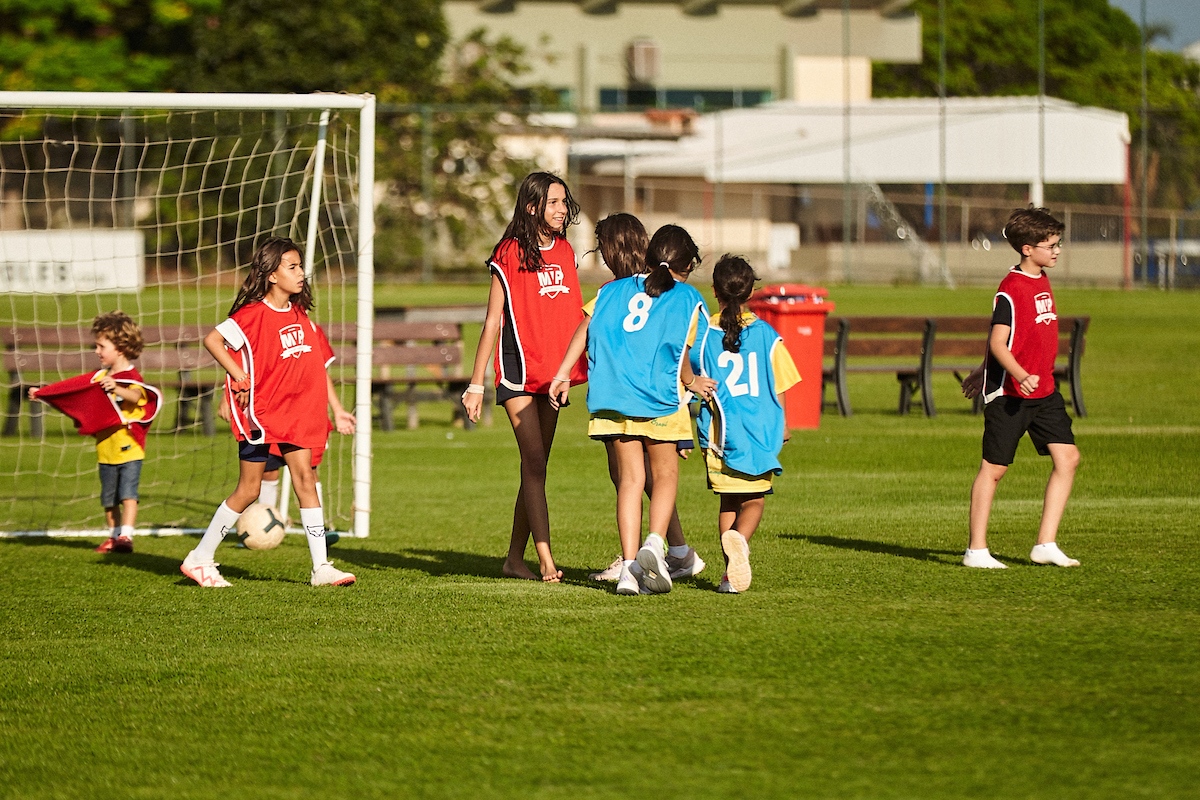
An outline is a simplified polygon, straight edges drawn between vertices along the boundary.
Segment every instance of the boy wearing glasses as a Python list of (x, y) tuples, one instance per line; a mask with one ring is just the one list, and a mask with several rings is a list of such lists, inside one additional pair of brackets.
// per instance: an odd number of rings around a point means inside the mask
[(982, 392), (986, 404), (981, 466), (972, 487), (970, 507), (970, 541), (962, 562), (966, 567), (1002, 569), (1007, 567), (989, 553), (986, 538), (991, 506), (998, 484), (1015, 457), (1019, 440), (1027, 431), (1039, 454), (1051, 456), (1053, 466), (1045, 492), (1043, 509), (1037, 541), (1029, 557), (1034, 563), (1067, 567), (1080, 565), (1060, 550), (1055, 540), (1080, 459), (1064, 401), (1055, 384), (1054, 363), (1058, 345), (1058, 322), (1054, 297), (1045, 270), (1054, 267), (1062, 247), (1063, 225), (1045, 209), (1031, 207), (1012, 212), (1003, 231), (1009, 243), (1022, 257), (1002, 281), (994, 298), (992, 322), (984, 363), (963, 381), (963, 393), (970, 398)]

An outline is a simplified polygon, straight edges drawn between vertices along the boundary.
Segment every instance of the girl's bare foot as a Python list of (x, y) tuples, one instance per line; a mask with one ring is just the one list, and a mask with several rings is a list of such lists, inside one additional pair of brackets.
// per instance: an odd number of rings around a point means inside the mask
[(536, 581), (539, 580), (539, 576), (532, 572), (523, 561), (513, 562), (507, 558), (502, 567), (502, 572), (503, 576), (516, 579)]
[(560, 582), (563, 576), (563, 572), (551, 564), (550, 572), (544, 572), (541, 577), (542, 582), (555, 583)]

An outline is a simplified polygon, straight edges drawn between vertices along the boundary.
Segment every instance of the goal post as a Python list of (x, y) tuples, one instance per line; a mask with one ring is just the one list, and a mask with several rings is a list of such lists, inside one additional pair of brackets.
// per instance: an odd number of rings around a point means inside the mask
[(82, 536), (107, 530), (99, 500), (94, 441), (77, 435), (67, 417), (22, 397), (29, 388), (97, 368), (89, 332), (94, 315), (122, 307), (148, 332), (146, 352), (136, 363), (151, 384), (163, 383), (166, 400), (150, 430), (140, 493), (138, 532), (159, 534), (200, 530), (237, 479), (232, 439), (212, 417), (221, 397), (219, 368), (208, 361), (198, 338), (224, 318), (257, 242), (269, 235), (289, 236), (305, 247), (305, 269), (316, 295), (313, 320), (325, 328), (341, 360), (335, 367), (339, 386), (353, 387), (353, 407), (359, 422), (354, 437), (333, 436), (321, 469), (327, 520), (343, 532), (365, 538), (370, 530), (375, 98), (371, 95), (323, 94), (300, 95), (49, 92), (0, 92), (0, 305), (0, 355), (4, 356), (5, 414), (0, 446), (0, 537), (33, 533)]

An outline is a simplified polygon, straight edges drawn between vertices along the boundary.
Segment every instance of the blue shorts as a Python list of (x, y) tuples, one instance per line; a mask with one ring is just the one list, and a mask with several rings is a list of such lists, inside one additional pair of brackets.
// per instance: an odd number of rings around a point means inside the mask
[[(281, 456), (270, 452), (272, 445), (268, 443), (255, 445), (243, 440), (238, 442), (238, 454), (239, 460), (248, 462), (265, 464), (265, 471), (277, 470), (285, 466), (285, 461)], [(303, 449), (298, 446), (279, 442), (275, 447), (283, 454)]]
[(128, 499), (137, 500), (140, 477), (143, 461), (137, 460), (116, 465), (108, 464), (99, 464), (99, 469), (101, 485), (101, 498), (102, 506), (107, 509), (117, 507), (121, 501)]

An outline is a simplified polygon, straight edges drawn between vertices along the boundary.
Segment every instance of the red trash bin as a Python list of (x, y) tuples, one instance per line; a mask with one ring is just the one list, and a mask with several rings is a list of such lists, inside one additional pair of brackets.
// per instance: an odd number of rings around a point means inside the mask
[(787, 391), (785, 398), (786, 421), (789, 428), (818, 428), (821, 414), (825, 318), (835, 309), (835, 304), (828, 301), (827, 289), (799, 284), (777, 284), (766, 286), (753, 294), (748, 303), (749, 310), (768, 323), (780, 334), (802, 378), (801, 382)]

